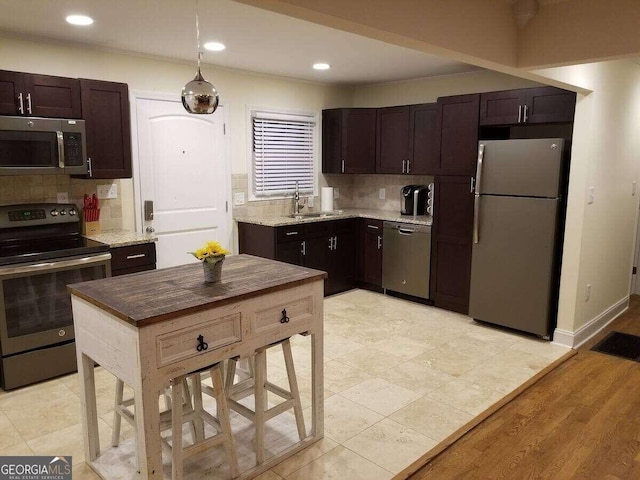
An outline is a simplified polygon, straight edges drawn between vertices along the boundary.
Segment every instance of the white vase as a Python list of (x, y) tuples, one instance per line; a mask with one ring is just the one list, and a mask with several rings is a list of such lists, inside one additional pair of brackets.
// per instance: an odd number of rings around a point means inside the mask
[(210, 262), (204, 261), (203, 263), (204, 275), (204, 279), (205, 283), (213, 283), (221, 281), (222, 269), (222, 265), (224, 261), (225, 257), (223, 256), (214, 262)]

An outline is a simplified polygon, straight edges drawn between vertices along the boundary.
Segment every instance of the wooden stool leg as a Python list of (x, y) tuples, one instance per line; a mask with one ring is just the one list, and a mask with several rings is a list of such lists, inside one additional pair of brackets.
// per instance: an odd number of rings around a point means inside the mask
[(226, 398), (225, 386), (223, 380), (222, 364), (218, 364), (210, 370), (213, 387), (216, 393), (216, 407), (218, 420), (222, 429), (222, 435), (224, 435), (224, 446), (227, 453), (227, 459), (229, 466), (231, 477), (234, 478), (239, 475), (239, 469), (235, 446), (231, 430), (229, 413)]
[(306, 432), (300, 397), (293, 359), (291, 347), (289, 339), (288, 339), (282, 343), (282, 346), (291, 395), (294, 401), (294, 413), (300, 441), (307, 437)]
[(204, 423), (202, 417), (203, 406), (202, 399), (201, 374), (197, 373), (191, 377), (192, 381), (193, 401), (193, 408), (196, 414), (192, 423), (193, 442), (194, 444), (204, 439)]
[(172, 480), (181, 480), (183, 476), (182, 439), (183, 413), (183, 383), (180, 381), (176, 381), (171, 388), (172, 404), (172, 442), (171, 446), (172, 458)]
[(112, 446), (117, 447), (119, 444), (119, 440), (121, 428), (121, 423), (122, 419), (120, 414), (119, 409), (123, 401), (124, 382), (117, 378), (116, 381), (115, 404), (114, 407), (113, 430), (112, 435)]
[(265, 398), (266, 350), (260, 350), (255, 355), (255, 383), (254, 387), (255, 393), (255, 417), (256, 439), (256, 461), (258, 465), (263, 464), (265, 454), (264, 450), (265, 430)]

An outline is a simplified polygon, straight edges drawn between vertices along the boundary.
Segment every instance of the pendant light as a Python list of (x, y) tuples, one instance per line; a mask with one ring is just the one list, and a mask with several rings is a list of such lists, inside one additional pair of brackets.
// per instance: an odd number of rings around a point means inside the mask
[(212, 84), (204, 79), (201, 74), (200, 65), (202, 54), (200, 50), (198, 8), (198, 0), (196, 0), (196, 28), (197, 50), (197, 71), (194, 79), (186, 84), (182, 91), (182, 103), (186, 111), (193, 114), (210, 114), (214, 113), (218, 106), (219, 100), (218, 92)]

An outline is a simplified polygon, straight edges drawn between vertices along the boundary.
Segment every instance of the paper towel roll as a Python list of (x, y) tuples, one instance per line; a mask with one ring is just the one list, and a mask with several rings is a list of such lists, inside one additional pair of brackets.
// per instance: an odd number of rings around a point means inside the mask
[(334, 196), (334, 191), (333, 187), (322, 187), (321, 192), (321, 212), (329, 212), (334, 210), (333, 204)]

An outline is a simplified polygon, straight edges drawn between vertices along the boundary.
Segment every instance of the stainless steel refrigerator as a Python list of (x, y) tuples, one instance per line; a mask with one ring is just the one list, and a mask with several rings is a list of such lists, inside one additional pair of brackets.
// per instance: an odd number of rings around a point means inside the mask
[(502, 140), (480, 141), (475, 186), (473, 239), (469, 315), (478, 320), (501, 325), (546, 337), (550, 336), (557, 289), (556, 261), (558, 242), (558, 218), (560, 214), (560, 196), (562, 181), (564, 140), (559, 138), (544, 139)]

